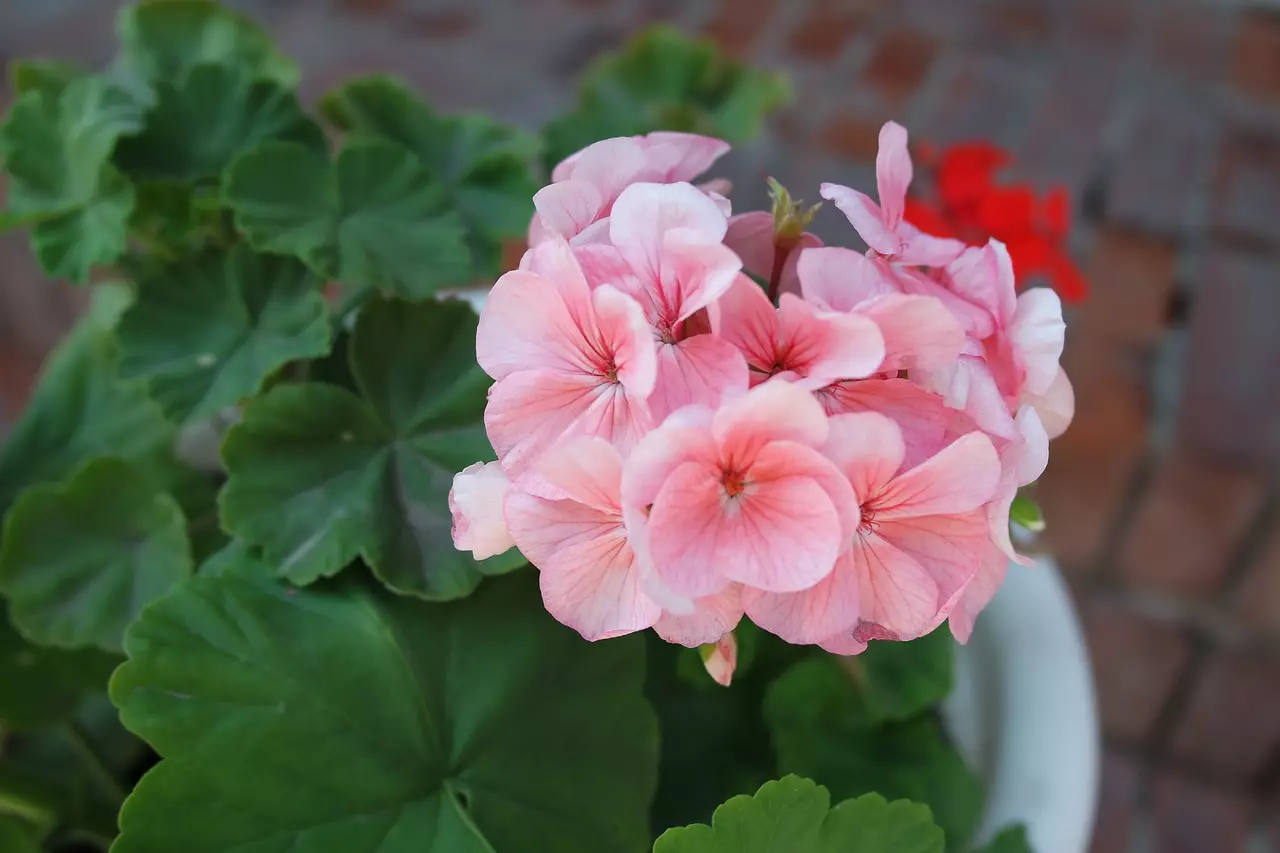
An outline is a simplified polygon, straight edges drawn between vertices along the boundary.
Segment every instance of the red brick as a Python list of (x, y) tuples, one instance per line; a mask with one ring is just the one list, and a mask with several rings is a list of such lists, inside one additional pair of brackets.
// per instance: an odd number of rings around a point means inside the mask
[(1215, 230), (1243, 236), (1251, 240), (1275, 243), (1280, 241), (1280, 137), (1267, 133), (1251, 133), (1238, 131), (1229, 134), (1222, 148), (1213, 186), (1211, 215)]
[(1094, 254), (1085, 272), (1091, 284), (1091, 296), (1071, 318), (1069, 332), (1073, 339), (1080, 337), (1149, 349), (1159, 342), (1165, 332), (1170, 298), (1173, 292), (1177, 256), (1175, 246), (1167, 240), (1108, 225), (1100, 232)]
[(1241, 15), (1236, 32), (1232, 51), (1233, 61), (1231, 75), (1232, 83), (1239, 91), (1264, 101), (1280, 101), (1280, 14), (1261, 10), (1252, 10)]
[(1280, 372), (1280, 337), (1276, 329), (1276, 318), (1280, 316), (1280, 289), (1277, 285), (1274, 258), (1218, 249), (1206, 259), (1198, 296), (1191, 309), (1190, 338), (1178, 428), (1188, 442), (1208, 451), (1224, 455), (1246, 465), (1267, 466), (1280, 457), (1280, 394), (1270, 393)]
[(1117, 605), (1097, 601), (1084, 603), (1083, 616), (1098, 692), (1099, 710), (1106, 735), (1137, 743), (1145, 741), (1185, 667), (1190, 653), (1189, 642), (1179, 629), (1130, 612)]
[(956, 57), (951, 78), (946, 81), (936, 105), (916, 136), (939, 144), (982, 139), (1005, 144), (1014, 119), (1030, 96), (1028, 76), (1019, 64), (997, 57), (969, 54)]
[(733, 55), (744, 58), (749, 55), (774, 15), (778, 4), (778, 0), (720, 0), (715, 14), (704, 31), (704, 35), (713, 40), (724, 50)]
[(792, 33), (788, 42), (789, 50), (795, 55), (814, 60), (833, 60), (842, 53), (847, 42), (865, 27), (875, 9), (880, 5), (880, 0), (810, 0), (808, 12), (797, 29)]
[(1245, 783), (1255, 781), (1264, 770), (1280, 745), (1280, 667), (1280, 659), (1237, 652), (1222, 652), (1212, 658), (1196, 686), (1191, 702), (1176, 727), (1172, 744), (1172, 753), (1219, 776)]
[(1191, 79), (1218, 79), (1223, 65), (1226, 30), (1223, 24), (1227, 17), (1195, 0), (1164, 0), (1153, 22), (1156, 58), (1161, 68), (1185, 74)]
[(1219, 591), (1232, 561), (1242, 547), (1244, 536), (1260, 512), (1267, 480), (1259, 471), (1240, 467), (1178, 447), (1163, 462), (1141, 500), (1141, 506), (1127, 534), (1119, 556), (1122, 576), (1134, 586), (1157, 588), (1186, 598), (1205, 599)]
[(883, 122), (845, 113), (837, 115), (830, 119), (818, 133), (818, 145), (828, 152), (842, 155), (854, 160), (870, 162), (875, 159), (878, 149), (878, 135)]
[(1156, 780), (1154, 788), (1154, 835), (1151, 849), (1163, 853), (1245, 853), (1249, 831), (1249, 804), (1242, 796), (1215, 789), (1180, 775), (1165, 773)]
[(1134, 34), (1138, 20), (1138, 10), (1136, 0), (1077, 0), (1072, 5), (1073, 13), (1067, 22), (1069, 31), (1097, 44), (1118, 48), (1128, 43)]
[(1053, 443), (1049, 466), (1036, 488), (1048, 525), (1045, 537), (1064, 569), (1075, 575), (1093, 574), (1102, 546), (1122, 505), (1146, 448), (1150, 397), (1142, 361), (1116, 348), (1069, 332), (1063, 363), (1076, 391), (1076, 418), (1065, 434)]
[(474, 31), (479, 23), (474, 12), (466, 9), (459, 8), (416, 14), (409, 20), (409, 28), (416, 34), (425, 38), (438, 39), (450, 39), (462, 37)]
[(981, 18), (982, 34), (989, 37), (992, 47), (997, 49), (1010, 43), (1041, 43), (1048, 36), (1050, 28), (1049, 15), (1043, 3), (1028, 2), (1024, 0), (989, 0), (982, 9)]
[(924, 81), (938, 49), (938, 43), (926, 34), (915, 30), (899, 29), (890, 32), (881, 37), (862, 77), (862, 83), (879, 93), (888, 108), (895, 109), (908, 101)]
[(1237, 598), (1238, 611), (1251, 629), (1268, 634), (1280, 636), (1280, 525), (1271, 531), (1266, 547), (1251, 566)]
[(337, 0), (337, 9), (361, 15), (380, 15), (389, 13), (398, 9), (400, 5), (400, 0)]
[(1129, 756), (1108, 749), (1104, 754), (1101, 767), (1101, 780), (1094, 834), (1090, 853), (1130, 853), (1132, 837), (1142, 772), (1138, 763)]

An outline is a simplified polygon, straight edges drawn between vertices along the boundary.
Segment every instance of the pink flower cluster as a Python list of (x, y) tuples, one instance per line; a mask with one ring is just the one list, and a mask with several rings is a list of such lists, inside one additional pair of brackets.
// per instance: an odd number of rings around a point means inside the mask
[(997, 241), (977, 249), (923, 234), (902, 219), (912, 169), (905, 130), (890, 122), (882, 131), (877, 166), (879, 202), (847, 187), (825, 183), (821, 194), (842, 211), (871, 250), (826, 247), (802, 229), (808, 218), (792, 206), (732, 217), (721, 186), (691, 184), (729, 148), (717, 140), (671, 132), (608, 140), (590, 146), (555, 169), (553, 183), (536, 194), (530, 248), (520, 267), (495, 283), (480, 319), (476, 354), (493, 380), (484, 422), (499, 462), (473, 465), (456, 476), (451, 497), (456, 545), (482, 559), (516, 546), (539, 570), (545, 607), (590, 641), (652, 628), (666, 640), (690, 646), (721, 642), (719, 661), (732, 654), (722, 641), (744, 615), (785, 640), (854, 655), (871, 640), (917, 638), (946, 620), (962, 642), (1017, 556), (1009, 539), (1009, 510), (1018, 487), (1037, 479), (1048, 461), (1048, 439), (1065, 429), (1073, 410), (1071, 388), (1059, 365), (1065, 331), (1058, 297), (1048, 289), (1015, 294), (1010, 256)]

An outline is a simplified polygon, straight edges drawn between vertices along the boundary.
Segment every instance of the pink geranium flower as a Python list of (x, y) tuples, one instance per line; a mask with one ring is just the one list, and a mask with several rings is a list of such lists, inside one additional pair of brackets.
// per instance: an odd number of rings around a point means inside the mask
[(476, 462), (455, 475), (448, 501), (452, 516), (452, 535), (455, 546), (460, 550), (472, 552), (475, 559), (482, 560), (502, 553), (514, 546), (503, 515), (503, 506), (510, 483), (498, 462), (482, 463)]
[(922, 635), (945, 619), (982, 561), (993, 551), (985, 504), (991, 499), (1000, 475), (999, 460), (989, 438), (979, 432), (966, 434), (915, 467), (902, 471), (907, 449), (898, 425), (882, 414), (868, 413), (834, 416), (824, 451), (848, 478), (860, 507), (859, 522), (830, 575), (810, 588), (781, 595), (756, 588), (743, 593), (747, 613), (759, 626), (795, 643), (821, 643), (837, 650), (855, 650), (869, 638), (909, 639)]
[[(772, 277), (778, 252), (775, 216), (768, 211), (751, 211), (730, 218), (724, 242), (741, 258), (744, 270), (767, 281)], [(821, 239), (809, 232), (802, 232), (795, 240), (795, 246), (788, 248), (779, 273), (779, 293), (800, 294), (800, 287), (797, 271), (798, 260), (803, 250), (823, 246)]]
[(646, 400), (653, 391), (656, 375), (654, 343), (641, 306), (633, 298), (606, 284), (591, 291), (567, 242), (556, 237), (530, 251), (530, 269), (509, 272), (495, 283), (479, 322), (476, 353), (481, 366), (495, 381), (484, 416), (487, 433), (506, 473), (525, 486), (537, 459), (557, 442), (578, 435), (600, 436), (626, 450), (653, 425)]
[(678, 596), (693, 598), (718, 593), (735, 582), (770, 591), (794, 591), (813, 585), (827, 575), (856, 523), (857, 513), (848, 481), (815, 449), (827, 439), (827, 419), (817, 401), (801, 387), (773, 379), (713, 412), (704, 408), (682, 410), (640, 442), (624, 471), (624, 495), (631, 510), (628, 527), (645, 541), (645, 556), (661, 584)]
[(838, 184), (824, 183), (821, 187), (821, 195), (835, 204), (844, 214), (873, 252), (889, 260), (904, 264), (930, 266), (944, 266), (959, 256), (965, 247), (960, 241), (933, 237), (922, 233), (904, 220), (906, 193), (913, 176), (913, 169), (907, 145), (908, 135), (904, 127), (889, 121), (881, 128), (876, 166), (879, 204), (863, 193)]

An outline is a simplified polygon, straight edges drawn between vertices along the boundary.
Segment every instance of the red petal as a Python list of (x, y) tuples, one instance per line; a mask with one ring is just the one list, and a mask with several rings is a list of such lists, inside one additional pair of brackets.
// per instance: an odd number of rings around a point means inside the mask
[(954, 236), (954, 232), (940, 211), (934, 206), (928, 203), (912, 197), (908, 197), (905, 202), (904, 217), (907, 221), (923, 232), (933, 236), (949, 238)]

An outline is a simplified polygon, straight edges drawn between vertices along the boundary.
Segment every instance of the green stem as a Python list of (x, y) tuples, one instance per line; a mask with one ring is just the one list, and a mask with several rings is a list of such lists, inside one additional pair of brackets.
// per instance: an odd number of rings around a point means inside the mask
[(93, 743), (91, 735), (75, 720), (69, 722), (63, 727), (63, 731), (72, 749), (90, 778), (104, 796), (108, 798), (118, 813), (128, 795), (128, 791), (120, 783), (110, 769), (109, 763)]

